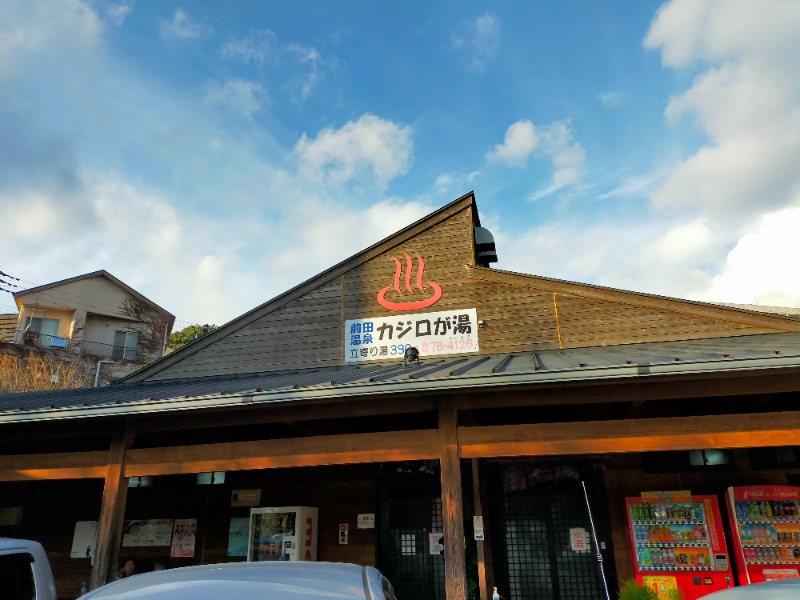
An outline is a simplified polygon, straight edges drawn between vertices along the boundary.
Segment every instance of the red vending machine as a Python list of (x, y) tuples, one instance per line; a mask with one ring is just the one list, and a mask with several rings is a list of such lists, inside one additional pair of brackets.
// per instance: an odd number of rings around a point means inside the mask
[(637, 581), (654, 588), (660, 600), (669, 600), (671, 588), (679, 588), (686, 600), (694, 600), (712, 592), (734, 586), (719, 506), (716, 496), (698, 496), (685, 491), (642, 492), (641, 497), (625, 498)]
[(741, 585), (782, 578), (800, 576), (800, 487), (778, 486), (752, 486), (748, 487), (731, 487), (727, 489), (726, 501), (732, 527), (738, 578)]

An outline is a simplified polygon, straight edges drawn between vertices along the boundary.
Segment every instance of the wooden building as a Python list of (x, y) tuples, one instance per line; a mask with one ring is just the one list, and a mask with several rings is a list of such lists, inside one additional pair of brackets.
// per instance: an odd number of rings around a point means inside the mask
[[(249, 514), (232, 496), (256, 493), (262, 506), (306, 505), (319, 507), (318, 559), (375, 564), (396, 584), (399, 598), (486, 599), (495, 584), (510, 600), (600, 597), (603, 576), (611, 590), (633, 570), (623, 498), (648, 490), (681, 489), (720, 495), (730, 484), (798, 484), (800, 447), (800, 320), (793, 317), (662, 297), (493, 269), (492, 236), (481, 227), (474, 197), (469, 194), (108, 388), (0, 396), (0, 535), (40, 538), (51, 556), (63, 597), (74, 597), (83, 580), (96, 585), (112, 577), (121, 555), (135, 550), (141, 560), (154, 560), (164, 548), (123, 547), (123, 522), (138, 519), (197, 519), (197, 542), (192, 557), (173, 558), (173, 566), (241, 559), (227, 556), (231, 520)], [(566, 556), (553, 547), (568, 528), (588, 526), (589, 508), (595, 523), (597, 552)], [(94, 559), (70, 556), (75, 523), (96, 520), (98, 536)], [(475, 515), (483, 517), (485, 540), (475, 540)], [(350, 526), (348, 544), (340, 544), (340, 523)]]

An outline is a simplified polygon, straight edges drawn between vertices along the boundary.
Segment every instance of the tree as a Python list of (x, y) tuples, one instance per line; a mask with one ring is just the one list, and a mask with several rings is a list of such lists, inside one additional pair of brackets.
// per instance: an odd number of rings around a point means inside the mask
[(169, 350), (175, 350), (195, 340), (200, 338), (217, 329), (217, 326), (213, 324), (206, 324), (202, 325), (194, 324), (188, 326), (181, 330), (173, 333), (169, 336), (168, 347)]
[(50, 354), (38, 355), (31, 352), (26, 356), (22, 357), (11, 354), (0, 355), (0, 390), (4, 393), (10, 393), (90, 387), (93, 383), (94, 375), (94, 365), (78, 356), (68, 357), (63, 356), (56, 357)]
[(128, 298), (123, 301), (121, 308), (123, 314), (136, 322), (132, 328), (137, 330), (139, 334), (139, 347), (145, 356), (150, 358), (162, 356), (164, 348), (164, 343), (169, 325), (167, 318), (160, 312), (147, 303), (137, 298)]

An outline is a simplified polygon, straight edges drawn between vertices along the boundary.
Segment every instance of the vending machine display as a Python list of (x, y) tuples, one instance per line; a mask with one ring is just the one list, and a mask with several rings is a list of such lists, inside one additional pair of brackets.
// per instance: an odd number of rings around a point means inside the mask
[(679, 588), (686, 600), (693, 600), (717, 590), (733, 586), (733, 582), (719, 507), (716, 497), (691, 495), (690, 491), (664, 491), (660, 492), (645, 492), (639, 497), (626, 497), (626, 502), (637, 581), (642, 584), (652, 586), (661, 600), (670, 598), (670, 588)]
[(317, 561), (317, 524), (318, 508), (294, 506), (292, 507), (263, 507), (251, 509), (248, 545), (248, 561)]
[(748, 487), (732, 487), (727, 489), (726, 502), (732, 526), (739, 583), (743, 585), (782, 578), (800, 576), (800, 488), (787, 486), (752, 486)]

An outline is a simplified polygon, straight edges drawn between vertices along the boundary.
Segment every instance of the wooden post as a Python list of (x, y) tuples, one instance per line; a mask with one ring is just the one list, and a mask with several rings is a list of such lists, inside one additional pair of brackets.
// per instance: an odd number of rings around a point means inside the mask
[(472, 459), (473, 496), (474, 500), (475, 514), (483, 516), (485, 541), (476, 541), (477, 547), (477, 553), (480, 600), (491, 600), (494, 583), (492, 560), (491, 543), (490, 519), (485, 509), (487, 504), (482, 493), (483, 487), (481, 483), (478, 459)]
[(439, 408), (440, 458), (442, 507), (443, 513), (446, 600), (466, 600), (466, 576), (465, 543), (463, 521), (463, 507), (461, 483), (460, 462), (457, 435), (457, 409), (451, 401), (444, 401)]
[(115, 428), (110, 449), (97, 532), (97, 543), (95, 551), (95, 558), (91, 574), (90, 589), (94, 589), (112, 580), (117, 566), (118, 555), (122, 540), (125, 508), (127, 499), (127, 484), (124, 474), (126, 449), (133, 443), (133, 433), (128, 431), (126, 423), (122, 423)]

